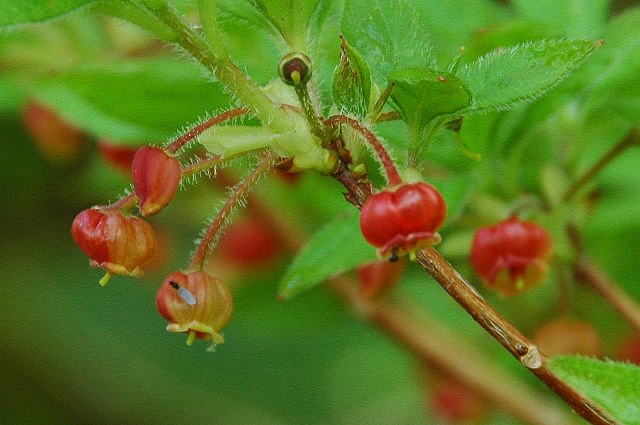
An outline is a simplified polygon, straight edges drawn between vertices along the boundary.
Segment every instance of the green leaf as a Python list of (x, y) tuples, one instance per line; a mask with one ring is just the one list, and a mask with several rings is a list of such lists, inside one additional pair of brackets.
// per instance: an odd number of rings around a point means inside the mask
[(342, 19), (344, 11), (344, 4), (345, 0), (319, 0), (309, 23), (307, 33), (309, 36), (308, 42), (309, 56), (312, 60), (313, 68), (313, 72), (318, 76), (323, 76), (314, 80), (318, 84), (322, 98), (326, 100), (326, 104), (330, 104), (330, 99), (332, 98), (331, 81), (330, 79), (323, 77), (331, 74), (335, 68), (340, 56), (340, 39)]
[(367, 244), (360, 232), (359, 221), (359, 215), (352, 208), (348, 212), (336, 215), (335, 219), (322, 227), (311, 239), (294, 260), (279, 283), (279, 298), (287, 298), (296, 295), (317, 285), (326, 279), (349, 270), (363, 263), (376, 258), (375, 249)]
[(334, 101), (342, 113), (351, 113), (361, 118), (365, 116), (367, 112), (370, 98), (371, 84), (369, 69), (366, 63), (360, 54), (342, 37), (341, 48), (341, 58), (339, 66), (335, 70), (333, 75), (332, 92)]
[(293, 51), (304, 53), (308, 53), (307, 45), (308, 41), (307, 36), (307, 30), (314, 11), (318, 5), (319, 0), (254, 0), (255, 7), (264, 15), (274, 28), (282, 37)]
[(576, 356), (563, 356), (549, 359), (549, 365), (553, 371), (570, 384), (601, 405), (622, 422), (627, 425), (640, 425), (640, 366), (625, 363), (599, 360)]
[(364, 57), (368, 64), (376, 64), (371, 70), (375, 82), (381, 86), (386, 84), (387, 76), (395, 70), (416, 67), (432, 67), (432, 62), (430, 57), (431, 45), (425, 31), (422, 16), (408, 0), (350, 0), (345, 3), (345, 10), (342, 26), (344, 35)]
[(512, 4), (516, 10), (520, 14), (525, 18), (540, 23), (549, 25), (556, 28), (561, 28), (564, 32), (564, 36), (571, 37), (598, 37), (607, 19), (609, 0), (567, 0), (560, 2), (553, 0), (538, 0), (534, 1), (526, 0), (514, 0)]
[(503, 22), (510, 22), (511, 15), (503, 3), (490, 0), (440, 0), (436, 1), (412, 1), (413, 5), (418, 11), (420, 15), (420, 25), (419, 29), (423, 37), (428, 33), (433, 41), (433, 50), (431, 54), (434, 59), (440, 63), (445, 64), (449, 62), (452, 56), (458, 52), (463, 45), (467, 49), (474, 38), (483, 36), (486, 31), (491, 31), (497, 25)]
[(448, 119), (457, 115), (471, 104), (472, 98), (471, 93), (463, 81), (451, 74), (440, 72), (426, 68), (415, 68), (401, 70), (388, 76), (394, 86), (391, 96), (397, 108), (407, 122), (409, 129), (409, 150), (419, 153), (427, 148), (435, 131)]
[(600, 49), (589, 62), (583, 74), (584, 85), (589, 98), (585, 102), (585, 108), (595, 121), (603, 121), (600, 117), (604, 114), (618, 114), (633, 122), (636, 126), (640, 125), (640, 84), (637, 77), (640, 72), (640, 45), (638, 41), (640, 34), (640, 7), (635, 7), (627, 10), (611, 20), (604, 35), (605, 44), (606, 48)]
[(473, 102), (467, 112), (481, 112), (494, 109), (508, 109), (516, 102), (538, 97), (557, 84), (572, 71), (578, 67), (593, 51), (600, 46), (602, 42), (553, 40), (541, 40), (522, 44), (508, 48), (498, 49), (461, 68), (457, 74), (468, 86), (473, 94)]
[(207, 112), (230, 106), (231, 102), (218, 86), (207, 81), (201, 69), (194, 62), (162, 58), (141, 60), (125, 60), (90, 66), (79, 66), (72, 70), (49, 76), (35, 84), (31, 95), (53, 108), (74, 125), (90, 132), (100, 138), (105, 138), (118, 142), (162, 141), (175, 134), (177, 130), (196, 121)]
[(6, 26), (18, 24), (39, 22), (48, 20), (65, 14), (77, 9), (94, 1), (95, 0), (63, 0), (49, 1), (17, 0), (0, 0), (0, 26)]

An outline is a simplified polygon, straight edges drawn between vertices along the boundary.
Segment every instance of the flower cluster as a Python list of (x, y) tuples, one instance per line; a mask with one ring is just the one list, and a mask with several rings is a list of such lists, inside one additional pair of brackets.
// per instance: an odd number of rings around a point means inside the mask
[[(140, 276), (153, 255), (156, 243), (153, 229), (145, 219), (162, 211), (174, 198), (184, 178), (211, 169), (223, 158), (243, 154), (250, 150), (263, 149), (258, 166), (241, 182), (233, 187), (227, 200), (201, 236), (188, 267), (167, 277), (159, 289), (156, 302), (159, 313), (170, 322), (167, 331), (187, 334), (188, 345), (197, 338), (213, 340), (213, 346), (223, 342), (221, 331), (230, 318), (232, 306), (229, 290), (206, 263), (213, 246), (221, 241), (218, 252), (244, 263), (267, 259), (275, 252), (277, 241), (260, 226), (251, 226), (251, 222), (244, 222), (240, 236), (249, 234), (253, 243), (248, 258), (243, 243), (226, 243), (234, 237), (233, 230), (227, 239), (221, 237), (221, 232), (234, 208), (240, 203), (263, 173), (276, 167), (289, 172), (313, 169), (336, 174), (346, 166), (357, 179), (367, 175), (362, 156), (365, 143), (373, 149), (387, 174), (388, 186), (364, 200), (360, 218), (360, 228), (365, 239), (378, 249), (379, 256), (394, 262), (407, 253), (414, 259), (417, 251), (441, 241), (439, 231), (446, 217), (446, 201), (435, 187), (423, 181), (404, 182), (400, 177), (393, 161), (380, 141), (362, 122), (343, 114), (324, 119), (306, 87), (312, 78), (311, 62), (306, 55), (295, 53), (285, 57), (279, 65), (279, 74), (287, 90), (295, 92), (298, 104), (280, 103), (277, 126), (218, 126), (221, 122), (250, 113), (249, 107), (232, 109), (199, 124), (164, 147), (144, 146), (135, 151), (118, 149), (103, 140), (100, 144), (101, 154), (110, 162), (120, 167), (130, 163), (134, 192), (111, 205), (93, 207), (78, 214), (72, 226), (73, 238), (90, 259), (90, 265), (106, 269), (106, 276), (99, 282), (104, 286), (113, 274)], [(402, 272), (402, 265), (382, 261), (359, 269), (362, 296), (373, 298), (398, 281)], [(207, 149), (209, 156), (197, 158), (184, 168), (177, 155), (184, 145), (195, 138)]]

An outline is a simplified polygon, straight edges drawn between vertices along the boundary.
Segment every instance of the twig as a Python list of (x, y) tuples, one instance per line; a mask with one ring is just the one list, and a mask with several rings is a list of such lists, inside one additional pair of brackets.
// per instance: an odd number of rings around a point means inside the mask
[(591, 288), (603, 298), (640, 334), (640, 305), (634, 300), (610, 277), (589, 258), (585, 251), (580, 233), (575, 226), (571, 225), (567, 229), (568, 236), (577, 254), (577, 258), (573, 266), (573, 271), (576, 277)]
[(575, 412), (594, 425), (605, 425), (620, 424), (609, 413), (557, 376), (547, 365), (547, 360), (545, 356), (536, 345), (525, 337), (480, 296), (440, 254), (434, 248), (428, 248), (417, 253), (417, 261), (443, 288), (451, 297), (471, 315), (473, 319), (477, 322), (527, 368), (572, 407)]
[[(330, 287), (362, 318), (385, 333), (385, 335), (403, 347), (422, 361), (456, 378), (471, 388), (495, 402), (514, 415), (535, 425), (567, 425), (575, 422), (574, 418), (549, 403), (538, 394), (531, 391), (525, 386), (515, 383), (513, 377), (490, 360), (484, 359), (480, 367), (478, 360), (484, 355), (473, 351), (472, 346), (459, 338), (454, 332), (422, 312), (419, 321), (405, 313), (407, 306), (398, 306), (378, 301), (374, 303), (362, 298), (359, 292), (345, 276), (338, 276), (330, 280)], [(249, 208), (273, 228), (282, 229), (280, 233), (281, 241), (292, 251), (296, 252), (302, 247), (305, 237), (297, 226), (289, 222), (283, 223), (282, 213), (274, 213), (254, 192), (248, 195)], [(367, 179), (360, 182), (359, 199), (374, 190)], [(237, 181), (223, 173), (219, 173), (218, 178), (226, 185), (233, 186)]]
[[(594, 425), (619, 425), (618, 421), (611, 416), (608, 412), (557, 376), (547, 365), (547, 359), (537, 346), (523, 335), (480, 296), (478, 292), (464, 280), (456, 270), (432, 247), (418, 252), (416, 260), (442, 287), (478, 323), (529, 370), (555, 392), (581, 416)], [(354, 178), (348, 170), (344, 169), (338, 174), (333, 175), (351, 192), (347, 197), (356, 207), (361, 206), (364, 201), (371, 193), (371, 184)]]
[(579, 179), (574, 182), (565, 193), (563, 197), (563, 202), (568, 202), (588, 183), (596, 176), (610, 163), (629, 147), (636, 145), (636, 146), (640, 145), (640, 130), (633, 128), (624, 139), (617, 144), (585, 172)]
[(619, 285), (602, 270), (585, 256), (583, 256), (575, 263), (575, 272), (577, 277), (582, 281), (588, 285), (602, 297), (626, 319), (629, 324), (633, 326), (636, 332), (640, 335), (640, 305), (621, 289)]
[(478, 393), (495, 402), (516, 416), (532, 424), (539, 425), (564, 425), (575, 423), (576, 419), (545, 400), (525, 386), (521, 385), (506, 371), (487, 361), (477, 362), (486, 355), (475, 350), (472, 345), (462, 340), (451, 330), (421, 311), (419, 319), (405, 314), (406, 306), (402, 308), (382, 301), (370, 302), (361, 297), (358, 290), (344, 278), (333, 278), (331, 287), (358, 312), (363, 319), (382, 330), (387, 335), (426, 363), (450, 375), (468, 386)]

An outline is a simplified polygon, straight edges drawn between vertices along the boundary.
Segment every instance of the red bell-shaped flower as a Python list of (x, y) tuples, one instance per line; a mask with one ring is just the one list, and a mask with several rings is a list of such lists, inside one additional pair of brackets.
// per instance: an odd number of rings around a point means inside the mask
[(360, 294), (367, 299), (374, 299), (385, 292), (393, 288), (400, 280), (404, 271), (404, 261), (391, 262), (382, 260), (377, 260), (362, 265), (356, 270), (360, 289)]
[(482, 228), (476, 232), (472, 244), (470, 261), (475, 271), (485, 282), (488, 286), (508, 296), (517, 294), (526, 288), (534, 288), (544, 281), (548, 270), (548, 262), (551, 258), (553, 249), (550, 235), (544, 228), (532, 221), (522, 221), (516, 217), (511, 217), (495, 225)]
[(134, 156), (132, 164), (133, 180), (135, 192), (139, 199), (139, 205), (140, 211), (143, 216), (148, 216), (156, 214), (162, 210), (174, 197), (178, 189), (181, 178), (181, 167), (179, 162), (176, 158), (171, 156), (163, 149), (155, 147), (146, 146), (137, 150)]
[(361, 210), (360, 225), (362, 233), (366, 240), (377, 248), (380, 256), (388, 257), (392, 260), (405, 253), (413, 255), (418, 250), (437, 243), (441, 240), (438, 230), (444, 222), (446, 215), (446, 203), (439, 191), (430, 184), (422, 182), (403, 184), (392, 189), (386, 189), (367, 198)]
[(212, 345), (209, 350), (213, 350), (217, 344), (223, 343), (224, 339), (219, 333), (229, 320), (232, 312), (233, 307), (231, 295), (227, 287), (220, 281), (204, 272), (174, 272), (165, 279), (157, 294), (156, 303), (159, 313), (170, 322), (166, 329), (170, 332), (186, 333), (188, 335), (187, 344), (191, 345), (195, 338), (212, 340)]
[(111, 274), (125, 274), (133, 276), (138, 276), (142, 274), (142, 268), (153, 255), (155, 247), (155, 237), (152, 227), (145, 221), (137, 217), (125, 216), (118, 210), (106, 210), (96, 207), (82, 211), (77, 215), (72, 224), (72, 235), (77, 244), (90, 259), (90, 264), (95, 267), (100, 267), (107, 270), (107, 274), (99, 283), (106, 284)]

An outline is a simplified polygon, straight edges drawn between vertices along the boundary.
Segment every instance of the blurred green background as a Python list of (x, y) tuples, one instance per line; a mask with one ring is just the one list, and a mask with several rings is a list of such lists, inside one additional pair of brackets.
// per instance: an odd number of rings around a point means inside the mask
[[(102, 271), (90, 268), (69, 234), (74, 215), (89, 206), (115, 200), (130, 183), (127, 176), (104, 165), (92, 140), (72, 161), (61, 163), (46, 158), (23, 127), (21, 117), (26, 100), (35, 95), (59, 108), (76, 98), (59, 96), (69, 85), (85, 91), (77, 74), (58, 74), (97, 62), (108, 68), (123, 58), (117, 52), (139, 46), (139, 34), (112, 23), (98, 33), (95, 19), (82, 16), (37, 27), (35, 31), (16, 29), (0, 34), (0, 273), (0, 424), (401, 424), (434, 423), (427, 407), (429, 372), (407, 352), (378, 331), (360, 322), (331, 291), (322, 286), (284, 303), (276, 300), (277, 281), (287, 265), (287, 255), (281, 255), (268, 270), (237, 275), (233, 285), (235, 312), (224, 332), (226, 343), (210, 354), (202, 342), (186, 347), (183, 336), (169, 334), (155, 308), (155, 290), (167, 274), (185, 265), (200, 227), (220, 203), (222, 192), (205, 183), (179, 195), (166, 212), (151, 221), (161, 231), (166, 259), (140, 280), (116, 276), (104, 289), (97, 284)], [(636, 297), (640, 298), (637, 240), (640, 235), (639, 153), (637, 149), (624, 154), (597, 179), (602, 189), (601, 203), (585, 226), (586, 245), (594, 258)], [(493, 2), (476, 1), (460, 18), (458, 1), (432, 7), (430, 30), (439, 36), (434, 55), (447, 58), (463, 43), (482, 52), (488, 40), (475, 30), (488, 26), (500, 37), (530, 37), (536, 12), (521, 1), (517, 13)], [(612, 77), (610, 98), (630, 92), (626, 118), (613, 114), (600, 116), (611, 104), (589, 102), (589, 114), (567, 124), (562, 113), (551, 126), (531, 132), (552, 144), (555, 131), (568, 129), (583, 138), (585, 148), (578, 162), (583, 170), (623, 135), (638, 112), (633, 99), (640, 87), (631, 70), (640, 68), (636, 59), (622, 75)], [(412, 266), (395, 295), (423, 308), (461, 332), (485, 357), (500, 364), (549, 400), (555, 399), (443, 294), (442, 290)], [(304, 174), (297, 186), (265, 181), (262, 192), (277, 205), (305, 206), (303, 228), (310, 230), (346, 207), (338, 184), (315, 174)], [(193, 99), (176, 88), (179, 105), (163, 103), (152, 117), (142, 111), (143, 125), (124, 129), (105, 118), (89, 130), (122, 135), (123, 144), (134, 145), (171, 136), (178, 128), (196, 120), (206, 99)], [(488, 294), (493, 303), (527, 333), (554, 313), (555, 286), (550, 285), (510, 303)], [(609, 356), (629, 331), (616, 314), (589, 291), (579, 287), (573, 291), (577, 313), (593, 323), (605, 338)], [(511, 116), (523, 115), (551, 105), (566, 113), (571, 98), (589, 95), (588, 81), (617, 56), (604, 54), (589, 68), (558, 90), (557, 99), (545, 97), (529, 109), (519, 108)], [(561, 29), (554, 17), (545, 22), (559, 35), (599, 37), (606, 31), (604, 18), (596, 22), (589, 17), (584, 25)], [(521, 424), (498, 407), (489, 412), (486, 423)], [(190, 68), (173, 84), (184, 88), (202, 75)], [(459, 154), (448, 144), (434, 145), (435, 160)], [(442, 244), (469, 276), (466, 260), (455, 248)], [(239, 55), (260, 81), (260, 60)], [(524, 17), (531, 20), (520, 33), (506, 25)], [(131, 86), (102, 86), (113, 95), (111, 107), (118, 102), (116, 94)], [(455, 164), (466, 170), (476, 166), (456, 156)], [(132, 105), (123, 106), (127, 114), (141, 113)], [(288, 210), (288, 218), (297, 219), (296, 210)], [(606, 12), (606, 1), (593, 3)], [(258, 36), (238, 32), (237, 38)], [(153, 93), (153, 87), (145, 87), (141, 93)], [(171, 56), (171, 49), (162, 48), (162, 54)], [(611, 11), (630, 6), (617, 4)], [(264, 56), (274, 55), (267, 47)]]

